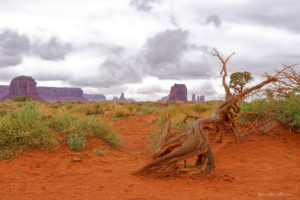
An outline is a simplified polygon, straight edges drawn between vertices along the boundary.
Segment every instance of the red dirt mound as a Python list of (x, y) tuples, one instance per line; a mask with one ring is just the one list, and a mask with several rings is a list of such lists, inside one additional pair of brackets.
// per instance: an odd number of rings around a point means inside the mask
[[(229, 200), (236, 199), (240, 200), (245, 199), (300, 199), (300, 134), (293, 134), (283, 130), (276, 130), (274, 136), (248, 136), (244, 141), (236, 143), (228, 136), (222, 144), (217, 143), (217, 138), (210, 138), (215, 159), (216, 169), (215, 176), (210, 178), (195, 178), (183, 177), (164, 179), (155, 179), (130, 175), (131, 171), (139, 168), (151, 160), (151, 153), (147, 136), (151, 131), (154, 125), (153, 120), (155, 116), (138, 116), (114, 122), (114, 125), (122, 136), (125, 143), (123, 149), (119, 150), (110, 149), (105, 143), (95, 138), (90, 141), (85, 151), (79, 153), (70, 151), (66, 146), (59, 147), (55, 152), (47, 152), (39, 150), (24, 153), (14, 160), (0, 160), (0, 199), (48, 199), (81, 199), (109, 199), (130, 199), (134, 200), (151, 199), (212, 199)], [(93, 149), (109, 149), (100, 156)]]

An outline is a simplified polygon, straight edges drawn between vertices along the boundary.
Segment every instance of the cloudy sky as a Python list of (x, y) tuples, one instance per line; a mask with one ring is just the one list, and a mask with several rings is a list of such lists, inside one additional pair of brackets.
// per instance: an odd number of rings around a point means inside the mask
[(218, 73), (220, 66), (219, 61), (210, 54), (212, 48), (216, 48), (225, 56), (236, 51), (228, 66), (229, 72), (242, 71), (250, 71), (259, 81), (259, 75), (266, 71), (271, 72), (280, 67), (282, 63), (288, 64), (300, 63), (300, 20), (299, 16), (300, 0), (212, 0), (208, 1), (190, 0), (53, 0), (0, 0), (0, 84), (8, 84), (13, 77), (20, 75), (28, 75), (37, 80), (39, 86), (57, 86), (80, 87), (87, 93), (99, 93), (104, 94), (109, 98), (124, 91), (127, 97), (139, 100), (156, 100), (168, 94), (170, 86), (176, 83), (186, 83), (190, 99), (193, 92), (199, 95), (206, 95), (207, 99), (220, 98), (223, 94)]

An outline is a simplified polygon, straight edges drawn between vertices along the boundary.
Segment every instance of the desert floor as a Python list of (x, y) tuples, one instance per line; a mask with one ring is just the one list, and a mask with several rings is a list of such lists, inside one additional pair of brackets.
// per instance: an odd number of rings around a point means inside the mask
[[(100, 199), (106, 200), (113, 199), (149, 200), (162, 199), (172, 199), (191, 200), (195, 199), (230, 200), (236, 199), (240, 200), (247, 199), (280, 199), (293, 200), (300, 199), (300, 134), (291, 133), (283, 128), (275, 129), (271, 135), (264, 136), (260, 135), (248, 136), (241, 142), (235, 142), (231, 136), (226, 136), (224, 143), (217, 143), (217, 137), (211, 137), (210, 140), (215, 158), (215, 174), (211, 177), (194, 178), (186, 176), (173, 178), (161, 179), (134, 176), (129, 173), (139, 168), (151, 160), (151, 152), (148, 136), (154, 126), (155, 115), (136, 115), (138, 116), (112, 122), (124, 140), (124, 148), (117, 150), (111, 149), (100, 140), (95, 138), (91, 139), (84, 152), (72, 152), (65, 146), (58, 147), (56, 151), (47, 152), (39, 149), (23, 153), (13, 160), (0, 160), (0, 200), (17, 199), (58, 199), (87, 200)], [(100, 156), (92, 150), (101, 148), (109, 150)]]

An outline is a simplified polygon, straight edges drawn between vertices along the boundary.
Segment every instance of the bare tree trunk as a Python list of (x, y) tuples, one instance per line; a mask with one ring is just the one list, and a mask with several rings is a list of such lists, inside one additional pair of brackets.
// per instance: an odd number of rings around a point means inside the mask
[[(277, 81), (277, 76), (292, 66), (286, 66), (274, 76), (266, 75), (268, 79), (244, 91), (237, 95), (232, 95), (226, 82), (227, 71), (226, 64), (234, 53), (227, 57), (225, 61), (215, 49), (213, 55), (218, 57), (223, 64), (221, 72), (223, 86), (226, 94), (224, 103), (214, 110), (211, 116), (196, 119), (192, 125), (187, 135), (182, 134), (176, 137), (172, 137), (168, 139), (169, 129), (171, 124), (169, 115), (167, 114), (168, 121), (157, 148), (154, 155), (155, 160), (149, 163), (143, 167), (133, 172), (131, 174), (158, 177), (166, 177), (186, 173), (194, 175), (206, 175), (212, 173), (214, 170), (214, 160), (207, 134), (202, 129), (203, 123), (218, 123), (222, 128), (221, 129), (224, 133), (224, 129), (229, 128), (235, 133), (236, 138), (239, 138), (239, 130), (236, 124), (236, 120), (242, 115), (239, 115), (240, 109), (237, 104), (243, 97), (258, 89), (262, 88), (265, 85)], [(178, 162), (188, 159), (193, 157), (197, 157), (197, 160), (193, 169), (180, 168)], [(195, 116), (189, 115), (179, 106), (177, 107), (187, 115), (187, 118), (195, 118)]]

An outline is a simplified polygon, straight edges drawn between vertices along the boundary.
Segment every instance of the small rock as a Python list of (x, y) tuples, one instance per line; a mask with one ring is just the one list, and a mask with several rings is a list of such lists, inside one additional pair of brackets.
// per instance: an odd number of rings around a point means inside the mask
[(79, 158), (72, 158), (72, 160), (70, 161), (75, 162), (79, 162), (83, 161)]

